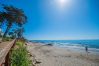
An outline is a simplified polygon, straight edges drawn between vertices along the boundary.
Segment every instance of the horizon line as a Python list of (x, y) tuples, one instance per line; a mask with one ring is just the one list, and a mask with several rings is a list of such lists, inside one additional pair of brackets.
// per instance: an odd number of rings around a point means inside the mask
[(30, 40), (99, 40), (99, 39), (27, 39)]

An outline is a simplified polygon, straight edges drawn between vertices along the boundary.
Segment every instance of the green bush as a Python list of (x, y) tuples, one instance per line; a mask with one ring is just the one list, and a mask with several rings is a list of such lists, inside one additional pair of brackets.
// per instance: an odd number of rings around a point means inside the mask
[(12, 39), (10, 37), (7, 37), (3, 38), (3, 41), (10, 41)]
[[(28, 60), (29, 57), (27, 51), (25, 47), (21, 45), (20, 44), (18, 49), (13, 49), (12, 53), (11, 54), (11, 66), (29, 66), (29, 58)], [(19, 44), (18, 42), (17, 44)]]
[(19, 41), (15, 43), (17, 44), (16, 45), (20, 47), (23, 47), (24, 45), (24, 43)]

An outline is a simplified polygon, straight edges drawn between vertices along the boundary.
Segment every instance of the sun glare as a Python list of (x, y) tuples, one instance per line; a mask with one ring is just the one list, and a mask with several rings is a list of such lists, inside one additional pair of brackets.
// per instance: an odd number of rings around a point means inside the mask
[(70, 5), (71, 5), (71, 0), (55, 0), (57, 1), (57, 5), (62, 8), (67, 7)]
[(67, 0), (58, 0), (60, 4), (64, 4), (66, 1)]

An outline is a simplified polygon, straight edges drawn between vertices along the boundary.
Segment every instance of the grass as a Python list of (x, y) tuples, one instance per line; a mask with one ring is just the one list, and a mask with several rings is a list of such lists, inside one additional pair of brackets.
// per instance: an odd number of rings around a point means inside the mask
[(30, 63), (28, 53), (26, 49), (26, 48), (22, 42), (18, 42), (15, 44), (19, 47), (16, 49), (14, 48), (11, 54), (11, 66), (29, 66)]

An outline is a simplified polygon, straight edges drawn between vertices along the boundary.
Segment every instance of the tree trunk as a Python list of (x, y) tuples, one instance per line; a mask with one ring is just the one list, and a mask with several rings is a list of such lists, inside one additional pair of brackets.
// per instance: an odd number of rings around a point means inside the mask
[(0, 38), (1, 36), (2, 30), (0, 26)]
[(7, 28), (4, 34), (3, 35), (2, 39), (4, 39), (5, 38), (7, 34), (10, 29), (11, 26), (7, 26)]
[(0, 44), (2, 41), (2, 30), (0, 26)]

